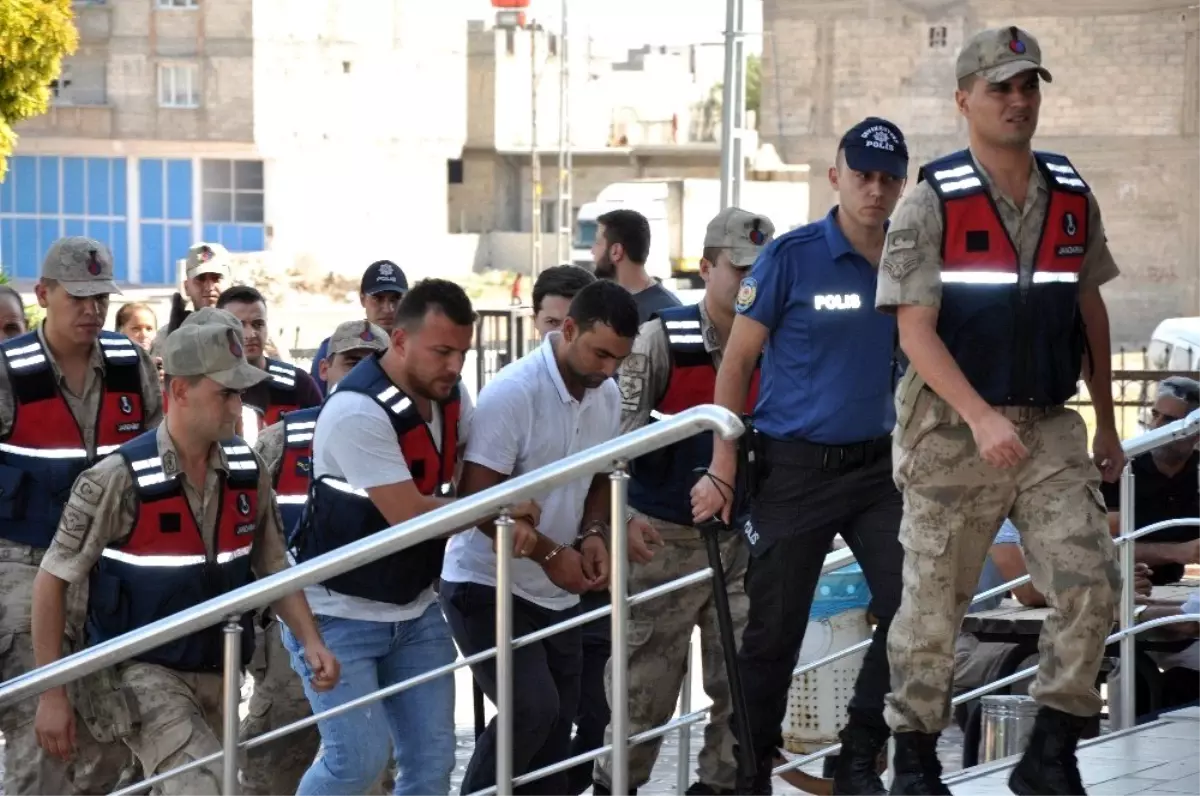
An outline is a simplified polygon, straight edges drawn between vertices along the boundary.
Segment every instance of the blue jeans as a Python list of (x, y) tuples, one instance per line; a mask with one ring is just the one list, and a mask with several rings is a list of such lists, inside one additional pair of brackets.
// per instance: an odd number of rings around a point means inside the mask
[[(319, 722), (323, 751), (302, 778), (297, 793), (312, 796), (365, 794), (386, 766), (393, 747), (399, 770), (393, 794), (448, 794), (455, 761), (454, 678), (448, 674), (372, 704)], [(282, 638), (291, 655), (292, 666), (301, 677), (314, 713), (325, 711), (375, 691), (453, 662), (457, 653), (439, 606), (434, 602), (420, 618), (405, 622), (387, 623), (345, 619), (321, 615), (316, 617), (324, 642), (341, 663), (341, 677), (335, 688), (322, 693), (311, 689), (311, 674), (297, 639), (285, 625)]]

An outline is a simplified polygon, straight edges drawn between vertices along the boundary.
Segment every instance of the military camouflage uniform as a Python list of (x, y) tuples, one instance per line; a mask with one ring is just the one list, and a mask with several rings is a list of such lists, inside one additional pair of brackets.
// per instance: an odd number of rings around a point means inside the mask
[[(94, 792), (106, 791), (116, 783), (119, 770), (129, 755), (121, 746), (95, 744), (85, 728), (78, 731), (78, 760), (68, 764), (49, 756), (38, 746), (33, 726), (38, 699), (32, 698), (0, 711), (0, 729), (5, 739), (5, 769), (4, 786), (6, 794)], [(32, 584), (45, 551), (0, 538), (0, 682), (27, 673), (35, 668), (31, 635)], [(102, 396), (105, 358), (96, 344), (81, 394), (73, 393), (52, 356), (50, 360), (57, 385), (79, 427), (86, 449), (94, 456), (97, 420)], [(142, 376), (145, 428), (152, 428), (162, 421), (162, 404), (157, 373), (148, 356), (138, 348)], [(87, 594), (86, 585), (68, 591), (65, 652), (76, 652), (82, 644)], [(0, 364), (0, 440), (12, 432), (14, 417), (13, 395), (6, 367)], [(37, 328), (38, 341), (49, 351), (42, 327)]]
[[(967, 423), (910, 368), (897, 391), (898, 422), (894, 440), (894, 476), (904, 495), (904, 517), (899, 536), (905, 548), (903, 601), (889, 633), (889, 650), (893, 687), (885, 714), (893, 731), (940, 732), (948, 723), (956, 634), (994, 535), (1007, 516), (1020, 528), (1033, 583), (1053, 607), (1041, 635), (1041, 667), (1030, 692), (1040, 704), (1080, 717), (1097, 714), (1101, 705), (1094, 684), (1112, 621), (1118, 578), (1097, 469), (1091, 460), (1085, 424), (1075, 411), (1064, 408), (999, 408), (1015, 425), (1030, 456), (1015, 469), (995, 469), (980, 457)], [(877, 306), (890, 311), (901, 305), (940, 307), (942, 215), (938, 199), (927, 181), (916, 185), (894, 215), (880, 269)], [(1022, 280), (1028, 280), (1050, 198), (1042, 173), (1034, 166), (1022, 207), (991, 184), (990, 192), (1007, 232), (1018, 248)], [(1098, 207), (1090, 195), (1087, 250), (1079, 275), (1080, 290), (1095, 289), (1119, 274), (1106, 243)]]
[[(246, 717), (242, 720), (240, 732), (243, 739), (249, 739), (311, 716), (312, 711), (301, 680), (291, 668), (289, 655), (282, 643), (279, 620), (264, 608), (263, 621), (256, 622), (256, 647), (249, 669), (255, 680)], [(249, 796), (286, 793), (295, 793), (301, 778), (316, 756), (320, 743), (319, 730), (313, 725), (274, 741), (248, 750), (241, 776), (242, 791)], [(284, 425), (281, 421), (261, 431), (254, 446), (274, 481), (282, 461), (284, 449)]]
[[(711, 583), (706, 581), (631, 608), (628, 634), (629, 720), (631, 735), (656, 727), (671, 719), (686, 670), (693, 628), (700, 626), (703, 687), (713, 703), (697, 765), (700, 782), (715, 788), (733, 789), (736, 781), (735, 740), (731, 729), (732, 703)], [(620, 374), (622, 397), (622, 434), (648, 424), (651, 411), (666, 390), (670, 375), (670, 356), (665, 328), (654, 318), (643, 325)], [(648, 564), (632, 564), (629, 577), (629, 594), (636, 594), (709, 567), (705, 544), (699, 530), (647, 517), (667, 544)], [(735, 637), (739, 639), (746, 624), (749, 605), (743, 585), (750, 554), (741, 534), (730, 534), (720, 542)], [(661, 746), (661, 738), (629, 748), (629, 784), (632, 789), (647, 783)], [(716, 332), (701, 302), (701, 331), (715, 367), (719, 367), (721, 351)], [(598, 759), (594, 778), (605, 785), (611, 784), (611, 757), (605, 756)], [(611, 702), (611, 662), (605, 673)], [(605, 733), (605, 743), (612, 743), (611, 726)]]
[[(132, 733), (122, 739), (140, 760), (147, 777), (220, 751), (222, 674), (179, 672), (154, 664), (131, 661), (116, 666), (123, 692), (132, 700), (131, 712), (140, 718)], [(106, 546), (127, 539), (136, 520), (137, 500), (130, 470), (120, 456), (110, 456), (78, 477), (62, 521), (41, 565), (47, 572), (72, 585), (84, 584)], [(287, 566), (271, 480), (265, 466), (260, 462), (258, 514), (251, 555), (251, 567), (258, 578), (279, 572)], [(205, 482), (201, 490), (181, 476), (185, 496), (210, 551), (215, 544), (222, 480), (220, 472), (229, 472), (225, 455), (219, 446), (213, 446)], [(171, 778), (156, 787), (162, 795), (220, 793), (222, 766), (219, 761)], [(157, 445), (165, 475), (180, 473), (179, 458), (164, 423), (158, 428)]]

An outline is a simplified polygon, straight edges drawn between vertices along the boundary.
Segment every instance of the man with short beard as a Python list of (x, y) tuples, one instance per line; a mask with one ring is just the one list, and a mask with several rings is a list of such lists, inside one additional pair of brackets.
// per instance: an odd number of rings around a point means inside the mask
[(639, 312), (639, 322), (644, 323), (658, 310), (680, 305), (679, 299), (646, 272), (645, 264), (651, 247), (651, 234), (648, 220), (636, 210), (622, 208), (610, 211), (598, 217), (598, 225), (592, 252), (597, 277), (614, 281), (633, 294)]
[[(896, 393), (894, 476), (903, 494), (903, 599), (888, 636), (893, 688), (886, 715), (896, 740), (892, 794), (945, 794), (936, 742), (948, 719), (956, 634), (995, 533), (1007, 517), (1019, 528), (1034, 585), (1052, 607), (1042, 629), (1040, 670), (1029, 692), (1040, 707), (1025, 753), (1010, 775), (1008, 786), (1016, 794), (1084, 794), (1075, 752), (1082, 731), (1102, 707), (1095, 685), (1112, 619), (1119, 577), (1098, 483), (1117, 480), (1125, 462), (1113, 412), (1108, 313), (1099, 287), (1118, 275), (1095, 199), (1083, 178), (1065, 156), (1032, 150), (1044, 82), (1052, 80), (1035, 37), (1011, 25), (982, 31), (969, 38), (957, 57), (955, 105), (967, 124), (970, 147), (924, 165), (917, 186), (895, 213), (880, 266), (876, 306), (897, 318), (899, 345), (911, 364)], [(1067, 403), (1076, 393), (1082, 365), (1097, 424), (1089, 457), (1086, 423)]]
[[(231, 281), (230, 254), (222, 244), (200, 242), (193, 245), (186, 256), (184, 294), (193, 311), (206, 307), (215, 307), (220, 293)], [(183, 295), (177, 292), (173, 296), (167, 334), (179, 327), (190, 313)]]
[[(626, 289), (601, 279), (576, 293), (561, 332), (551, 332), (537, 349), (501, 371), (481, 392), (464, 461), (461, 493), (472, 495), (615, 438), (620, 428), (620, 392), (613, 375), (630, 350), (638, 330), (636, 305)], [(522, 636), (578, 615), (580, 594), (607, 588), (609, 560), (610, 477), (603, 473), (554, 488), (540, 498), (542, 510), (536, 542), (513, 565), (513, 636)], [(513, 773), (518, 776), (567, 758), (580, 690), (583, 651), (581, 630), (575, 627), (513, 651), (514, 704)], [(489, 522), (451, 539), (442, 573), (440, 597), (448, 621), (463, 655), (472, 655), (495, 646), (496, 561)], [(494, 785), (497, 748), (494, 720), (479, 738), (463, 780), (463, 794)], [(629, 558), (644, 563), (653, 557), (649, 545), (662, 541), (641, 517), (629, 521)], [(497, 699), (495, 661), (490, 660), (471, 667), (477, 683), (493, 702)], [(567, 793), (567, 774), (560, 772), (523, 787), (523, 793)]]

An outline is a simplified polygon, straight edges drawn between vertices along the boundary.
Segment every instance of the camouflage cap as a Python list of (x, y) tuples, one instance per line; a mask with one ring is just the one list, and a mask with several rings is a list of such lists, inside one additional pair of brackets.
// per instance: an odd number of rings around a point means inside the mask
[(345, 352), (360, 350), (376, 352), (386, 351), (389, 345), (388, 336), (381, 328), (365, 320), (345, 322), (339, 325), (331, 337), (328, 347), (328, 356), (332, 357)]
[(245, 358), (241, 332), (221, 323), (182, 325), (168, 336), (163, 348), (162, 358), (164, 372), (172, 377), (205, 376), (230, 389), (244, 390), (269, 378), (267, 372), (250, 365)]
[(112, 254), (106, 245), (90, 237), (62, 237), (52, 244), (43, 261), (40, 276), (58, 282), (71, 296), (84, 297), (108, 294), (121, 293), (114, 280)]
[(192, 279), (203, 274), (217, 274), (230, 279), (230, 255), (227, 249), (220, 244), (200, 242), (195, 244), (189, 249), (186, 259), (186, 279)]
[(233, 329), (239, 333), (243, 333), (243, 324), (238, 318), (226, 310), (209, 307), (204, 307), (190, 313), (180, 325), (180, 329), (184, 326), (216, 324), (223, 325)]
[(707, 228), (704, 243), (704, 248), (715, 247), (728, 249), (731, 262), (735, 267), (745, 268), (753, 265), (763, 247), (773, 239), (775, 228), (771, 221), (764, 216), (754, 214), (736, 207), (729, 207), (719, 213), (710, 222)]
[(1025, 71), (1036, 70), (1045, 82), (1052, 82), (1051, 73), (1043, 67), (1040, 47), (1035, 36), (1015, 26), (987, 29), (972, 36), (964, 45), (958, 56), (956, 66), (956, 79), (960, 80), (975, 73), (991, 83), (1001, 83)]

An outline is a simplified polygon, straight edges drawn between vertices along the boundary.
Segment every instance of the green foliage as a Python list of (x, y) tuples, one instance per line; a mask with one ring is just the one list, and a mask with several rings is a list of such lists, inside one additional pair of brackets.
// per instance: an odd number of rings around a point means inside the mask
[(49, 84), (60, 75), (62, 57), (75, 51), (79, 39), (74, 25), (71, 0), (0, 0), (0, 182), (4, 179), (7, 169), (7, 158), (12, 153), (17, 137), (11, 125), (47, 111), (50, 95)]
[[(747, 57), (745, 81), (746, 111), (754, 113), (757, 119), (761, 104), (761, 75), (762, 67), (760, 55), (750, 53)], [(707, 117), (714, 121), (720, 116), (723, 103), (723, 82), (718, 82), (710, 88), (709, 96), (704, 105), (704, 110)]]

